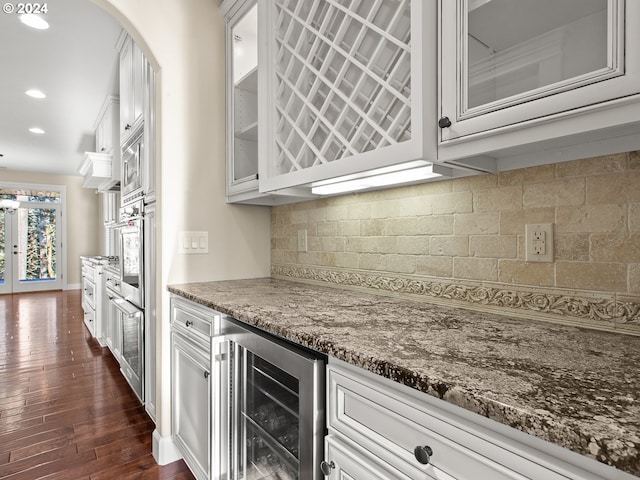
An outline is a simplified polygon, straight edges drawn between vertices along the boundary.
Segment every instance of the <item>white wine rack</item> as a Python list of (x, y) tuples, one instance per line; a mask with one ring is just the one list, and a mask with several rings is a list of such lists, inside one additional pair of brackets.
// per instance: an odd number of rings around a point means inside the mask
[(272, 23), (271, 90), (274, 97), (272, 112), (272, 156), (269, 173), (275, 177), (347, 159), (354, 156), (412, 140), (411, 33), (411, 0), (273, 0)]

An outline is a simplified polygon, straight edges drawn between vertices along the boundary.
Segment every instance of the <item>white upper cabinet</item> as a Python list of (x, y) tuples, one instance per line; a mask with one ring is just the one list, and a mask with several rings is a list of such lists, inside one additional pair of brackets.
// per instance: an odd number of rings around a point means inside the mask
[(124, 31), (119, 43), (120, 47), (119, 69), (120, 85), (120, 144), (124, 143), (137, 128), (138, 123), (142, 121), (144, 105), (145, 85), (145, 59), (140, 49), (135, 43)]
[[(640, 39), (637, 22), (640, 17), (640, 2), (632, 0), (440, 0), (440, 50), (439, 115), (440, 119), (439, 160), (444, 161), (461, 157), (498, 152), (499, 159), (501, 149), (511, 149), (510, 155), (561, 147), (638, 133), (632, 123), (640, 121)], [(611, 128), (618, 128), (613, 135)]]
[(249, 191), (258, 191), (258, 72), (257, 37), (258, 21), (257, 16), (258, 6), (254, 0), (247, 2), (236, 2), (234, 10), (228, 17), (226, 26), (227, 48), (227, 154), (228, 158), (227, 169), (227, 195), (240, 194)]
[(293, 0), (272, 0), (258, 3), (261, 10), (258, 16), (259, 36), (259, 85), (266, 93), (259, 96), (259, 186), (261, 191), (275, 191), (286, 187), (311, 186), (315, 182), (387, 168), (418, 160), (435, 161), (438, 117), (430, 113), (436, 111), (436, 79), (437, 27), (436, 2), (420, 0), (374, 0), (362, 2), (350, 2), (334, 0), (303, 1)]
[(102, 108), (95, 128), (96, 148), (95, 152), (108, 154), (112, 153), (114, 148), (114, 140), (117, 147), (118, 136), (117, 134), (119, 126), (119, 101), (117, 97), (108, 96)]
[(300, 201), (310, 196), (308, 192), (292, 189), (284, 189), (274, 193), (263, 193), (259, 191), (259, 162), (265, 161), (266, 156), (259, 152), (258, 137), (268, 126), (259, 123), (260, 95), (264, 95), (266, 91), (259, 82), (258, 73), (266, 61), (258, 52), (258, 16), (262, 14), (264, 4), (255, 0), (226, 0), (220, 7), (226, 21), (226, 113), (227, 117), (226, 138), (227, 180), (226, 184), (227, 198), (229, 202), (262, 205), (273, 205)]

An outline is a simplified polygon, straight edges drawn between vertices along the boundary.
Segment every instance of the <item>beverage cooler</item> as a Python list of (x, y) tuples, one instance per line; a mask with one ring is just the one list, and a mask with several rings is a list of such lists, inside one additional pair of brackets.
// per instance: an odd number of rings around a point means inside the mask
[(324, 401), (325, 397), (324, 376), (326, 359), (320, 355), (256, 330), (227, 317), (225, 321), (232, 323), (226, 331), (234, 333), (228, 336), (231, 355), (230, 410), (230, 432), (231, 444), (229, 474), (230, 480), (313, 480), (323, 478), (319, 468), (323, 452), (323, 440), (325, 432)]

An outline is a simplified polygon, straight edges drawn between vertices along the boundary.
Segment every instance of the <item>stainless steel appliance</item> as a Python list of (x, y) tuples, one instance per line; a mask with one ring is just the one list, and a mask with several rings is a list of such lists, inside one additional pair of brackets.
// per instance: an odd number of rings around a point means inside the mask
[(144, 241), (143, 216), (144, 204), (141, 198), (120, 209), (120, 222), (119, 227), (121, 240), (120, 245), (120, 255), (121, 287), (122, 296), (128, 301), (139, 307), (144, 309)]
[(144, 311), (123, 299), (115, 299), (110, 301), (112, 301), (121, 314), (121, 318), (120, 322), (122, 329), (122, 346), (120, 363), (121, 371), (142, 402), (144, 402)]
[(121, 155), (122, 168), (121, 183), (121, 192), (122, 204), (125, 205), (139, 197), (143, 196), (142, 161), (144, 150), (144, 144), (143, 125), (140, 125), (137, 131), (133, 133), (128, 141), (123, 145)]
[(323, 478), (320, 467), (323, 456), (325, 386), (324, 377), (326, 358), (323, 356), (264, 333), (227, 317), (222, 320), (226, 325), (231, 355), (230, 416), (231, 438), (229, 480), (255, 480), (259, 479), (282, 480), (314, 480)]
[(112, 277), (107, 281), (106, 292), (108, 297), (110, 310), (106, 332), (106, 343), (120, 364), (121, 371), (130, 385), (143, 403), (144, 400), (144, 311), (123, 298), (121, 289), (122, 284)]

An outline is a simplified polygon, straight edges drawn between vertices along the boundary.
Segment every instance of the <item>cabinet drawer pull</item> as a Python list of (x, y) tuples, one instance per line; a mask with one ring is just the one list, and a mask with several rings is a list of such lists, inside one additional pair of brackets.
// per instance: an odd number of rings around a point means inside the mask
[(441, 117), (438, 122), (438, 126), (441, 128), (447, 128), (451, 126), (452, 124), (449, 118), (445, 116), (443, 117)]
[(204, 378), (206, 379), (208, 378), (210, 374), (209, 372), (205, 370), (204, 373)]
[(332, 461), (328, 462), (324, 461), (322, 461), (320, 467), (322, 473), (326, 476), (330, 475), (332, 470), (335, 468), (335, 463)]
[(433, 455), (433, 450), (428, 446), (417, 446), (414, 450), (414, 455), (418, 462), (422, 464), (426, 465), (430, 463), (431, 456)]
[(186, 320), (188, 321), (185, 322), (186, 327), (189, 327), (193, 325), (193, 321)]

